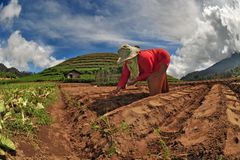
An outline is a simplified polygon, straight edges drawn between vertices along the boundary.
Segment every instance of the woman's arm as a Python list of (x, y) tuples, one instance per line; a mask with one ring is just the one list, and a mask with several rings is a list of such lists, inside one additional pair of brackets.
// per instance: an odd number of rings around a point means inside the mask
[(125, 88), (126, 85), (130, 75), (130, 72), (127, 66), (127, 62), (126, 61), (123, 67), (121, 76), (116, 88), (113, 92), (112, 90), (112, 94), (116, 94), (120, 91)]
[(124, 89), (126, 85), (130, 75), (130, 72), (127, 65), (127, 63), (126, 61), (123, 67), (121, 76), (119, 81), (117, 85), (119, 87), (123, 89)]

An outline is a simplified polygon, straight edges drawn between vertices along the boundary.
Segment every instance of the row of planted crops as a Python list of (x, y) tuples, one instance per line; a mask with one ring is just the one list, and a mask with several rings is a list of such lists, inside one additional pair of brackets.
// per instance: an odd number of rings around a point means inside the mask
[(19, 84), (14, 84), (0, 85), (0, 160), (2, 156), (3, 157), (10, 159), (12, 153), (16, 152), (16, 148), (14, 143), (11, 138), (19, 134), (24, 135), (30, 136), (34, 134), (37, 130), (39, 126), (44, 125), (51, 123), (51, 119), (47, 112), (46, 107), (47, 106), (56, 99), (57, 95), (56, 84), (52, 83), (23, 83)]

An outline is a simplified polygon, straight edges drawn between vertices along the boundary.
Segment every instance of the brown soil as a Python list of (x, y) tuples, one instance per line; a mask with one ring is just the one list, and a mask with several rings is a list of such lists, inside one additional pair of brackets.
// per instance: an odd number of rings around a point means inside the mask
[(68, 125), (65, 121), (65, 118), (64, 103), (60, 97), (59, 99), (54, 105), (49, 108), (49, 112), (51, 115), (53, 119), (53, 123), (49, 126), (42, 126), (38, 131), (36, 136), (31, 138), (29, 137), (25, 137), (21, 136), (15, 137), (16, 144), (17, 150), (17, 154), (16, 159), (23, 160), (21, 159), (28, 160), (77, 160), (79, 159), (72, 150), (71, 145), (69, 134), (70, 133), (70, 129)]
[[(75, 84), (59, 84), (62, 99), (52, 107), (49, 111), (56, 121), (49, 127), (45, 126), (40, 129), (37, 136), (37, 140), (17, 139), (17, 159), (125, 159), (189, 159), (193, 160), (208, 159), (240, 159), (240, 97), (239, 93), (240, 83), (234, 80), (228, 80), (217, 82), (209, 81), (189, 83), (180, 86), (176, 85), (171, 85), (169, 93), (161, 94), (154, 96), (148, 96), (148, 90), (146, 86), (131, 87), (114, 96), (109, 94), (115, 87), (98, 87), (89, 85)], [(157, 129), (160, 129), (160, 134), (156, 133)]]

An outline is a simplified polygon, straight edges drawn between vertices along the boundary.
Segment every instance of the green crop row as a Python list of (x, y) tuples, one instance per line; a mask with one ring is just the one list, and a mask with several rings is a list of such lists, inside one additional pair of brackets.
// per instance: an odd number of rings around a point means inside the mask
[(19, 134), (30, 135), (34, 133), (39, 126), (48, 124), (52, 121), (46, 110), (47, 106), (56, 99), (56, 85), (53, 83), (39, 83), (41, 84), (33, 83), (22, 83), (20, 84), (12, 84), (0, 85), (0, 156), (5, 156), (5, 157), (9, 156), (8, 151), (15, 151), (16, 149), (14, 143), (11, 139), (12, 136)]
[(33, 82), (39, 82), (54, 81), (62, 81), (64, 79), (63, 75), (52, 75), (46, 76), (38, 74), (34, 74), (36, 75), (32, 75), (28, 76), (15, 79), (9, 80), (2, 80), (1, 79), (0, 84), (5, 84), (18, 83)]
[(74, 60), (63, 62), (63, 64), (67, 64), (82, 63), (87, 63), (92, 62), (97, 63), (101, 62), (110, 63), (108, 62), (112, 63), (116, 63), (117, 59), (116, 58), (114, 59), (89, 59), (91, 60), (88, 59)]
[(72, 64), (71, 66), (67, 67), (66, 66), (62, 67), (55, 67), (58, 68), (67, 68), (71, 69), (78, 68), (97, 68), (101, 67), (114, 66), (118, 66), (115, 64), (108, 64), (100, 63), (102, 64), (98, 63), (100, 64), (94, 63), (92, 64), (74, 64), (76, 65)]
[(17, 77), (16, 74), (9, 72), (0, 72), (0, 78), (16, 78)]
[(79, 83), (77, 82), (82, 83), (91, 83), (96, 81), (96, 78), (95, 74), (84, 74), (80, 75), (80, 78), (72, 79), (64, 78), (63, 82), (66, 83)]

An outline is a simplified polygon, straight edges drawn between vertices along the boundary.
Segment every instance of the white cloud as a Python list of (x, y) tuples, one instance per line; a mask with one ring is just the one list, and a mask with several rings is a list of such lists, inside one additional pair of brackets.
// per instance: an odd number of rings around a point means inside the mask
[(4, 64), (8, 67), (15, 67), (19, 69), (20, 70), (28, 71), (30, 70), (29, 65), (31, 63), (37, 67), (44, 68), (48, 67), (53, 66), (63, 61), (64, 60), (57, 60), (52, 56), (53, 50), (52, 48), (48, 46), (40, 45), (33, 41), (28, 41), (24, 38), (21, 35), (19, 31), (14, 31), (16, 32), (12, 33), (7, 42), (7, 46), (5, 47), (0, 47), (0, 63)]
[(3, 21), (9, 22), (12, 21), (13, 18), (15, 17), (19, 17), (21, 10), (21, 5), (18, 4), (18, 0), (11, 0), (9, 4), (4, 7), (3, 8), (1, 3), (0, 12), (0, 22)]
[(200, 12), (199, 13), (199, 8), (197, 4), (194, 0), (170, 0), (172, 1), (166, 0), (140, 0), (136, 1), (126, 0), (112, 2), (119, 8), (121, 8), (121, 11), (117, 18), (116, 24), (115, 26), (119, 25), (123, 28), (128, 32), (138, 36), (142, 38), (153, 39), (166, 39), (174, 41), (179, 41), (182, 36), (189, 35), (196, 25), (195, 19), (199, 16)]
[(96, 13), (89, 15), (86, 13), (73, 14), (64, 4), (60, 5), (57, 0), (50, 3), (44, 1), (37, 7), (41, 8), (41, 14), (28, 14), (33, 15), (31, 20), (22, 20), (22, 29), (29, 31), (35, 31), (38, 33), (46, 35), (50, 38), (63, 40), (84, 46), (94, 43), (106, 43), (110, 45), (118, 46), (123, 43), (127, 43), (136, 44), (155, 47), (164, 46), (163, 44), (150, 43), (153, 41), (159, 41), (163, 40), (170, 41), (177, 43), (181, 36), (189, 33), (196, 25), (194, 21), (192, 21), (199, 13), (194, 1), (184, 0), (180, 2), (176, 0), (170, 2), (166, 0), (151, 0), (151, 4), (148, 0), (138, 0), (137, 3), (130, 0), (126, 0), (116, 1), (108, 0), (104, 2), (105, 6), (98, 7), (96, 4), (92, 5), (91, 4), (81, 0), (78, 5), (86, 5), (86, 9), (95, 9)]
[[(197, 20), (197, 26), (194, 33), (189, 37), (182, 38), (181, 41), (183, 47), (177, 51), (176, 55), (172, 57), (172, 64), (170, 65), (169, 74), (170, 74), (179, 78), (190, 72), (206, 68), (223, 59), (231, 55), (232, 53), (240, 51), (240, 42), (239, 38), (240, 32), (240, 7), (239, 3), (232, 3), (235, 1), (229, 1), (223, 4), (222, 4), (224, 0), (222, 0), (221, 3), (218, 1), (211, 1), (211, 5), (211, 6), (205, 6), (202, 13), (203, 17)], [(215, 6), (212, 5), (215, 4)]]

